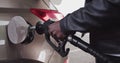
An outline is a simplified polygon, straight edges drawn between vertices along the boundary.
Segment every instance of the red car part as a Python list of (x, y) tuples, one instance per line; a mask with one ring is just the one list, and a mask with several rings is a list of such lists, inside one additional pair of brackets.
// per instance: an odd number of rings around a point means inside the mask
[(41, 9), (31, 8), (30, 11), (35, 15), (44, 21), (48, 21), (49, 19), (55, 21), (57, 21), (63, 18), (64, 17), (62, 13), (61, 13), (56, 10)]

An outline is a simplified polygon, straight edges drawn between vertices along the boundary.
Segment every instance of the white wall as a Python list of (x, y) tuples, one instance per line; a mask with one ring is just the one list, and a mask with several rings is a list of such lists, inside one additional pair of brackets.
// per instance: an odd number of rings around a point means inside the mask
[(55, 5), (59, 11), (65, 15), (67, 15), (67, 14), (72, 12), (78, 9), (79, 9), (79, 8), (84, 6), (84, 1), (86, 0), (63, 0), (59, 1), (59, 5), (57, 2), (55, 4), (55, 0), (51, 0)]

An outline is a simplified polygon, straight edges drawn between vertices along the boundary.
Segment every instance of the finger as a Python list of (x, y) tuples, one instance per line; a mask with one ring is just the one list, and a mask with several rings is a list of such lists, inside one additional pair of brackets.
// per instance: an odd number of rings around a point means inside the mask
[(56, 36), (56, 31), (54, 31), (53, 30), (52, 35)]
[(57, 36), (57, 38), (62, 39), (66, 38), (64, 37), (66, 36), (60, 33), (59, 32), (56, 36)]
[(48, 32), (51, 34), (53, 34), (53, 30), (50, 25), (49, 27), (48, 25)]

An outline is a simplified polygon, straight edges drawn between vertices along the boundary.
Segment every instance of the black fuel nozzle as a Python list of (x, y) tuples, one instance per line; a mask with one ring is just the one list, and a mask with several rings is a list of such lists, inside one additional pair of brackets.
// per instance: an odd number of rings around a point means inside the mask
[(67, 44), (66, 40), (62, 41), (57, 38), (58, 37), (53, 37), (56, 41), (58, 44), (58, 46), (56, 46), (51, 40), (50, 38), (51, 34), (50, 36), (48, 26), (53, 23), (55, 22), (51, 20), (49, 20), (43, 23), (43, 24), (39, 21), (38, 23), (37, 21), (36, 28), (35, 29), (38, 34), (43, 34), (44, 32), (45, 36), (45, 37), (50, 46), (59, 54), (63, 57), (67, 56), (69, 52), (70, 49), (69, 48), (65, 48), (66, 42)]
[(39, 21), (38, 21), (36, 25), (36, 28), (35, 29), (38, 34), (43, 34), (45, 29), (43, 24)]
[(53, 23), (55, 22), (53, 21), (49, 20), (45, 22), (42, 24), (39, 20), (37, 23), (35, 29), (38, 34), (42, 34), (45, 33), (45, 29), (48, 29), (48, 26)]

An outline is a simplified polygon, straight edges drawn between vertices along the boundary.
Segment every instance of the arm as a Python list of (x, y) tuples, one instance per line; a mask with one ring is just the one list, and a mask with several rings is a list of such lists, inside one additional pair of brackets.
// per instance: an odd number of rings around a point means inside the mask
[[(86, 4), (85, 7), (79, 9), (70, 14), (69, 14), (61, 20), (58, 22), (54, 23), (49, 26), (49, 32), (53, 35), (57, 36), (58, 38), (62, 38), (64, 37), (64, 33), (65, 34), (72, 31), (87, 32), (96, 31), (97, 29), (97, 31), (115, 28), (118, 26), (119, 26), (120, 22), (119, 23), (120, 19), (120, 5), (119, 7), (120, 0), (92, 0), (92, 1)], [(119, 2), (116, 2), (117, 1)]]
[[(119, 24), (120, 16), (120, 8), (119, 10), (120, 6), (119, 8), (120, 2), (120, 0), (93, 0), (92, 2), (85, 4), (87, 5), (83, 8), (81, 8), (72, 13), (68, 15), (60, 21), (61, 32), (62, 31), (64, 33), (66, 33), (70, 31), (74, 31), (87, 32), (91, 32), (91, 31), (103, 29), (103, 28), (106, 29), (113, 27), (114, 28), (113, 26), (117, 26), (118, 22)], [(119, 2), (119, 6), (118, 4)]]

